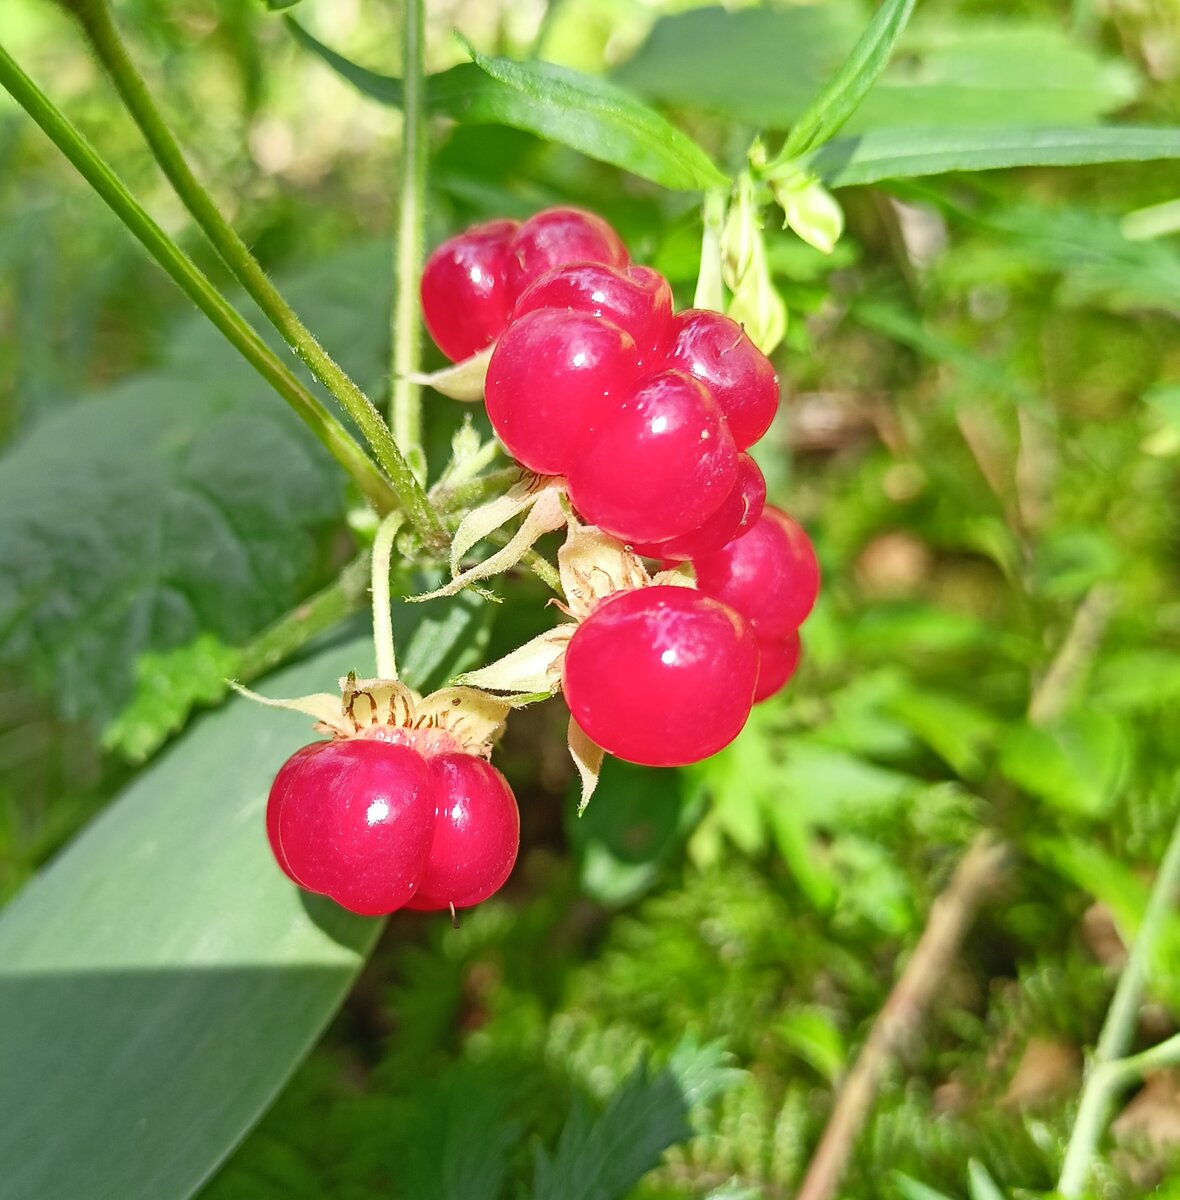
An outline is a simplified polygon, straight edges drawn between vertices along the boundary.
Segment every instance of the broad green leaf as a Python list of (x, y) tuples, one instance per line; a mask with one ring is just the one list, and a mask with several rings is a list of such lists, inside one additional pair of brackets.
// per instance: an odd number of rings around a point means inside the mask
[(892, 50), (905, 27), (913, 10), (915, 0), (884, 0), (850, 54), (793, 126), (780, 154), (780, 161), (793, 158), (827, 141), (848, 121), (888, 62)]
[(1162, 127), (1114, 126), (1089, 129), (1057, 128), (975, 128), (883, 130), (831, 142), (802, 157), (799, 164), (833, 188), (869, 184), (888, 179), (910, 178), (959, 171), (975, 171), (1027, 166), (1067, 166), (1180, 158), (1180, 129)]
[(1065, 812), (1082, 817), (1100, 818), (1109, 812), (1130, 765), (1131, 752), (1128, 735), (1122, 722), (1111, 713), (1085, 709), (1042, 727), (1027, 724), (1015, 725), (1006, 730), (1000, 745), (999, 767), (1002, 774), (1017, 786)]
[[(474, 60), (429, 77), (425, 83), (429, 111), (466, 123), (507, 125), (568, 146), (592, 158), (617, 166), (665, 187), (684, 190), (699, 190), (727, 182), (725, 177), (700, 147), (651, 109), (620, 88), (604, 80), (551, 64), (485, 56), (471, 49)], [(298, 40), (364, 94), (383, 103), (398, 107), (402, 98), (401, 81), (364, 69), (328, 48), (292, 21), (289, 25)]]
[[(316, 581), (327, 532), (341, 521), (346, 505), (345, 481), (336, 467), (288, 408), (201, 323), (183, 327), (164, 366), (54, 411), (0, 458), (0, 662), (29, 669), (31, 682), (52, 696), (61, 714), (104, 724), (128, 699), (139, 654), (164, 654), (207, 634), (226, 644), (239, 643), (295, 605)], [(361, 375), (379, 370), (387, 331), (371, 293), (380, 293), (381, 256), (368, 251), (339, 258), (333, 269), (318, 268), (290, 293), (333, 346), (336, 330), (348, 329), (346, 361)]]
[[(8, 1195), (49, 1200), (86, 1196), (101, 1200), (179, 1200), (192, 1194), (263, 1111), (335, 1010), (376, 936), (381, 922), (353, 917), (328, 901), (303, 895), (276, 869), (267, 847), (262, 813), (270, 781), (285, 757), (312, 738), (307, 720), (235, 698), (145, 772), (0, 914), (0, 1112), (0, 1153)], [(341, 672), (370, 663), (371, 651), (364, 641), (334, 647), (264, 683), (265, 692), (289, 696), (328, 687)]]
[[(1134, 100), (1141, 83), (1126, 62), (1104, 57), (1052, 25), (1006, 17), (1002, 22), (970, 21), (957, 14), (951, 23), (920, 16), (909, 25), (894, 57), (849, 120), (847, 128), (859, 132), (900, 127), (1054, 125), (1089, 124)], [(643, 95), (660, 102), (715, 113), (762, 128), (786, 128), (796, 121), (852, 50), (869, 18), (870, 6), (834, 0), (830, 3), (733, 8), (705, 7), (661, 18), (635, 56), (621, 67), (615, 76)]]
[(1124, 711), (1162, 710), (1180, 700), (1180, 654), (1158, 649), (1131, 650), (1111, 657), (1099, 663), (1089, 686), (1089, 694), (1103, 706)]
[(615, 1200), (628, 1194), (644, 1175), (658, 1164), (665, 1149), (691, 1137), (690, 1112), (735, 1081), (737, 1073), (725, 1065), (725, 1057), (716, 1044), (698, 1047), (685, 1040), (676, 1048), (668, 1065), (655, 1072), (643, 1064), (624, 1082), (601, 1113), (595, 1115), (583, 1099), (578, 1098), (552, 1155), (537, 1151), (533, 1200)]

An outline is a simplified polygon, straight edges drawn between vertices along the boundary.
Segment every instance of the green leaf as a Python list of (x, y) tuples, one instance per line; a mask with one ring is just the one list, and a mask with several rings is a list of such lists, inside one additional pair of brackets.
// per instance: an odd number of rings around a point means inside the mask
[(888, 62), (892, 50), (910, 18), (916, 0), (884, 0), (850, 54), (793, 126), (779, 157), (779, 162), (791, 159), (829, 140), (850, 118)]
[(939, 1192), (915, 1180), (899, 1171), (893, 1172), (893, 1178), (905, 1200), (953, 1200), (944, 1193)]
[(906, 687), (888, 705), (889, 711), (909, 728), (963, 779), (976, 780), (985, 772), (985, 754), (995, 737), (997, 722), (993, 716), (969, 701), (948, 692), (924, 691)]
[[(263, 809), (271, 778), (286, 756), (311, 739), (307, 720), (236, 699), (223, 710), (202, 720), (183, 741), (145, 772), (0, 915), (0, 1111), (0, 1153), (9, 1195), (34, 1197), (117, 1197), (121, 1200), (180, 1200), (194, 1192), (260, 1115), (338, 1006), (382, 923), (354, 917), (324, 899), (303, 894), (274, 867), (264, 835)], [(264, 683), (268, 694), (291, 695), (329, 687), (341, 672), (371, 665), (371, 651), (367, 639), (334, 647)]]
[[(1055, 25), (1006, 17), (1001, 21), (969, 21), (957, 12), (951, 22), (921, 16), (909, 25), (894, 58), (863, 99), (846, 128), (858, 132), (899, 127), (1057, 125), (1088, 124), (1127, 105), (1139, 93), (1140, 79), (1126, 62), (1102, 56)], [(828, 3), (740, 8), (704, 7), (661, 18), (637, 53), (616, 72), (616, 78), (654, 101), (717, 114), (761, 128), (785, 128), (796, 122), (853, 48), (869, 17), (866, 5), (832, 0)]]
[[(482, 55), (469, 47), (474, 61), (428, 77), (426, 85), (428, 111), (470, 124), (499, 124), (525, 130), (674, 190), (698, 190), (726, 183), (726, 179), (701, 148), (646, 105), (618, 87), (604, 80), (548, 63), (524, 62)], [(402, 99), (401, 81), (362, 68), (329, 49), (291, 20), (288, 24), (298, 41), (364, 94), (387, 105), (399, 106)]]
[(533, 1200), (618, 1200), (629, 1193), (642, 1176), (658, 1164), (664, 1150), (691, 1137), (693, 1131), (689, 1119), (691, 1110), (731, 1084), (738, 1074), (725, 1065), (725, 1056), (716, 1044), (698, 1047), (687, 1041), (679, 1044), (666, 1067), (654, 1072), (644, 1063), (628, 1078), (597, 1116), (583, 1099), (578, 1098), (552, 1155), (537, 1151)]
[(1096, 819), (1108, 813), (1127, 774), (1131, 757), (1129, 739), (1123, 723), (1111, 713), (1086, 709), (1042, 727), (1025, 724), (1009, 727), (1000, 744), (999, 769), (1004, 776), (1017, 786), (1065, 812)]
[(302, 0), (265, 0), (267, 7), (273, 11), (279, 11), (291, 8), (297, 5)]
[(968, 1189), (971, 1200), (1006, 1200), (1004, 1193), (993, 1180), (984, 1165), (977, 1160), (973, 1159), (968, 1161)]
[[(206, 634), (224, 644), (241, 643), (304, 598), (320, 573), (326, 535), (343, 519), (346, 497), (343, 476), (289, 409), (201, 323), (187, 323), (171, 346), (165, 366), (58, 409), (41, 421), (0, 460), (0, 661), (28, 670), (31, 683), (52, 696), (60, 714), (103, 724), (121, 710), (131, 692), (136, 659), (143, 653), (164, 655)], [(360, 375), (379, 371), (386, 331), (368, 285), (381, 272), (380, 257), (367, 250), (306, 273), (289, 294), (332, 345), (347, 328), (346, 363)]]
[(910, 178), (959, 171), (973, 171), (1028, 166), (1067, 166), (1180, 158), (1180, 129), (1161, 127), (1114, 126), (1090, 129), (1058, 128), (981, 128), (884, 130), (828, 143), (798, 160), (801, 166), (834, 188), (876, 183), (888, 179)]

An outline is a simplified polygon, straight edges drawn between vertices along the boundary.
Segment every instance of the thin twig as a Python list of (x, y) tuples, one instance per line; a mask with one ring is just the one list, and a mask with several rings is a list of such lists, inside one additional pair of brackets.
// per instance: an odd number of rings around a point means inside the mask
[[(840, 1180), (857, 1137), (867, 1117), (880, 1080), (919, 1025), (948, 972), (984, 898), (1001, 884), (1012, 850), (987, 830), (976, 836), (958, 866), (947, 889), (934, 902), (919, 942), (876, 1019), (855, 1063), (839, 1089), (827, 1124), (795, 1200), (831, 1200)], [(1094, 587), (1079, 607), (1069, 630), (1048, 670), (1033, 690), (1028, 708), (1028, 719), (1036, 724), (1052, 720), (1065, 709), (1073, 688), (1097, 648), (1113, 607), (1112, 595), (1106, 588)]]
[(372, 619), (377, 677), (384, 680), (397, 680), (397, 672), (392, 620), (390, 578), (392, 549), (395, 536), (404, 521), (400, 513), (386, 515), (379, 527), (372, 548), (371, 590), (372, 598)]

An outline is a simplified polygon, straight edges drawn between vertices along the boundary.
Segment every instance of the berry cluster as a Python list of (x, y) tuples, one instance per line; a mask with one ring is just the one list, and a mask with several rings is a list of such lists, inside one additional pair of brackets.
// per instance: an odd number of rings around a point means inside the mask
[(519, 814), (514, 796), (505, 778), (482, 757), (464, 750), (456, 738), (437, 729), (400, 727), (380, 720), (299, 749), (278, 772), (268, 797), (266, 829), (273, 854), (282, 870), (303, 889), (327, 895), (347, 909), (366, 915), (380, 915), (402, 908), (425, 910), (459, 909), (477, 904), (498, 890), (513, 869), (519, 846)]

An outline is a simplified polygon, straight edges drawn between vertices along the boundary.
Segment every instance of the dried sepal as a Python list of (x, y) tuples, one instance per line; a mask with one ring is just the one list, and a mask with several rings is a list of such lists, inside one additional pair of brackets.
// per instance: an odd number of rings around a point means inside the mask
[(490, 755), (492, 747), (502, 734), (512, 706), (504, 700), (473, 687), (455, 686), (441, 689), (421, 699), (417, 706), (416, 727), (436, 729), (455, 735), (467, 751), (486, 758)]
[(584, 812), (597, 786), (604, 755), (604, 750), (590, 739), (571, 716), (568, 726), (567, 739), (570, 753), (581, 779), (581, 794), (578, 809), (579, 817)]
[(466, 402), (477, 402), (483, 399), (486, 376), (494, 346), (490, 346), (480, 352), (452, 365), (430, 373), (410, 373), (407, 377), (410, 382), (428, 387), (455, 400)]
[(241, 696), (269, 707), (297, 712), (315, 719), (318, 727), (322, 727), (327, 731), (343, 733), (346, 727), (340, 696), (327, 693), (318, 693), (290, 699), (265, 697), (238, 683), (231, 680), (228, 685)]
[(537, 636), (493, 663), (462, 675), (459, 681), (477, 688), (500, 692), (535, 694), (555, 692), (560, 684), (561, 667), (566, 647), (576, 627), (573, 623), (563, 623)]
[(694, 572), (690, 563), (681, 563), (675, 567), (659, 572), (652, 577), (651, 583), (656, 586), (679, 586), (691, 588), (696, 588), (697, 584)]
[(568, 522), (567, 538), (558, 553), (558, 566), (568, 610), (576, 620), (583, 620), (598, 601), (618, 591), (648, 586), (652, 580), (640, 557), (631, 549), (596, 527), (582, 525), (571, 518)]

